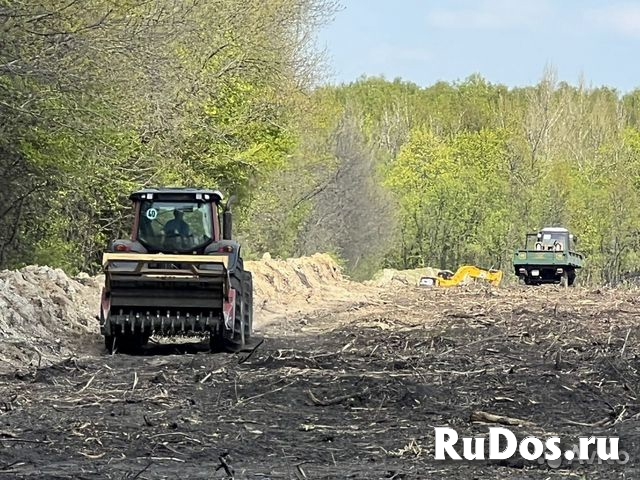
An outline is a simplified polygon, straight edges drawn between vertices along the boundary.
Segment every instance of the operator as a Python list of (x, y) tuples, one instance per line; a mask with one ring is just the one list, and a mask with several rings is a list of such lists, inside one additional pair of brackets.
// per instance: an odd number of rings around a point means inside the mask
[(174, 209), (174, 219), (169, 221), (164, 227), (164, 231), (166, 235), (177, 234), (182, 237), (186, 237), (190, 236), (190, 228), (188, 224), (183, 220), (184, 212)]

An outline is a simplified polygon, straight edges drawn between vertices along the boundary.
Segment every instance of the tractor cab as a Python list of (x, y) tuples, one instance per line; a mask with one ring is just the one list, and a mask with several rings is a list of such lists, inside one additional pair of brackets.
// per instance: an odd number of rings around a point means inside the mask
[[(134, 218), (131, 241), (140, 245), (149, 253), (203, 253), (207, 246), (230, 235), (231, 220), (229, 212), (221, 207), (223, 196), (218, 190), (207, 190), (175, 188), (147, 189), (132, 193), (129, 197), (134, 207)], [(115, 248), (117, 252), (127, 248), (127, 242), (121, 244), (120, 250)], [(223, 222), (227, 228), (222, 232)]]

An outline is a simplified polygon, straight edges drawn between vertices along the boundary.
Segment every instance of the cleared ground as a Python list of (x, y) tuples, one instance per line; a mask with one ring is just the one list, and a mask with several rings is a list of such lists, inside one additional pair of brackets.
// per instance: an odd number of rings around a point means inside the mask
[[(365, 295), (285, 315), (272, 315), (257, 334), (265, 339), (254, 351), (233, 355), (210, 355), (204, 346), (152, 345), (140, 356), (92, 354), (41, 368), (22, 368), (0, 379), (0, 478), (94, 479), (227, 478), (247, 479), (339, 479), (457, 479), (640, 478), (640, 429), (638, 321), (639, 301), (635, 292), (563, 290), (552, 287), (454, 291), (409, 289), (406, 294), (372, 289)], [(434, 426), (453, 426), (461, 436), (486, 434), (489, 427), (500, 425), (492, 415), (507, 417), (520, 425), (506, 425), (521, 438), (531, 435), (544, 439), (555, 434), (563, 438), (563, 451), (585, 435), (620, 436), (620, 448), (630, 455), (627, 465), (594, 465), (564, 464), (557, 468), (521, 460), (441, 462), (434, 460)], [(100, 337), (86, 334), (86, 352), (99, 351)]]

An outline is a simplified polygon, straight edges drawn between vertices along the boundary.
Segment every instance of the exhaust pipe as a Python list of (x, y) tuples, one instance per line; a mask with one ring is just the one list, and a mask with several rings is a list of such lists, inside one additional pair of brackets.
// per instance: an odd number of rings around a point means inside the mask
[(237, 199), (237, 195), (232, 195), (227, 202), (224, 209), (223, 214), (223, 240), (232, 240), (233, 238), (232, 226), (233, 222), (231, 207)]

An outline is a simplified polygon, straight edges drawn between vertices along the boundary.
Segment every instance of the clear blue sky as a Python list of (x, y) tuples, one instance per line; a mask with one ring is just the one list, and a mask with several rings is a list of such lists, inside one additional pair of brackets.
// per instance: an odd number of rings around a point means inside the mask
[(352, 82), (362, 75), (372, 76), (383, 75), (390, 80), (399, 77), (426, 87), (440, 80), (451, 81), (462, 80), (473, 73), (478, 73), (491, 82), (514, 86), (532, 85), (539, 81), (547, 64), (555, 68), (558, 79), (576, 85), (582, 76), (588, 86), (595, 87), (605, 85), (617, 89), (622, 93), (640, 87), (640, 1), (599, 0), (341, 0), (342, 8), (329, 25), (318, 33), (319, 46), (327, 50), (332, 83)]

